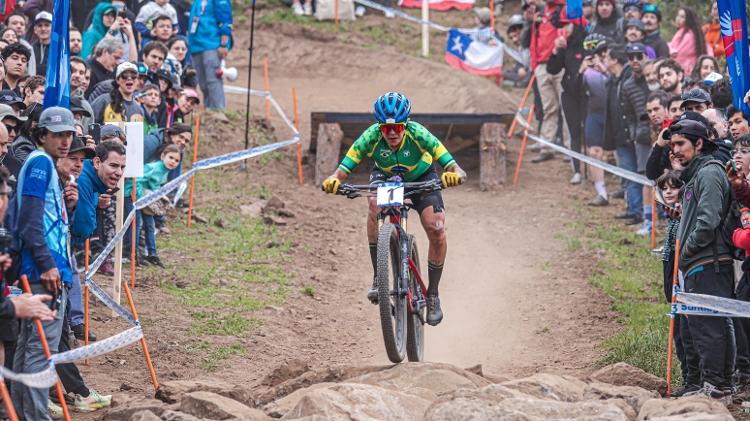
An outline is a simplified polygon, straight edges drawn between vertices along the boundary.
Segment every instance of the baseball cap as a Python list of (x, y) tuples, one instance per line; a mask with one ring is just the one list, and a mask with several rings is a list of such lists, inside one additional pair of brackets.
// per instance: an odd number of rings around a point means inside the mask
[(77, 113), (81, 114), (86, 117), (92, 117), (89, 111), (83, 107), (81, 99), (78, 97), (71, 97), (70, 100), (70, 109), (74, 114)]
[(646, 48), (644, 44), (637, 42), (635, 43), (630, 43), (626, 45), (626, 54), (630, 55), (631, 54), (645, 54), (646, 52)]
[(41, 21), (47, 21), (51, 23), (53, 19), (53, 17), (51, 13), (44, 11), (37, 13), (34, 20), (34, 24), (35, 24)]
[(625, 23), (624, 27), (627, 29), (631, 27), (636, 27), (642, 31), (643, 32), (645, 32), (645, 27), (643, 23), (640, 19), (628, 19)]
[(187, 87), (182, 90), (182, 93), (191, 99), (195, 99), (199, 105), (200, 103), (200, 98), (198, 94), (195, 89)]
[(137, 75), (138, 73), (138, 67), (134, 64), (130, 62), (122, 62), (124, 63), (120, 63), (117, 67), (116, 74), (116, 79), (120, 77), (123, 72), (127, 71), (131, 71)]
[(69, 151), (69, 155), (75, 152), (82, 151), (84, 152), (84, 159), (93, 159), (96, 155), (95, 151), (91, 148), (86, 145), (85, 138), (77, 136), (74, 136)]
[(118, 125), (106, 124), (101, 126), (100, 131), (100, 138), (105, 139), (114, 137), (118, 137), (123, 140), (125, 139), (125, 135)]
[(704, 82), (709, 87), (720, 80), (723, 79), (723, 75), (719, 73), (715, 72), (711, 72), (705, 77)]
[(53, 133), (70, 132), (76, 132), (74, 117), (71, 111), (65, 108), (54, 106), (56, 107), (50, 107), (42, 111), (39, 119), (38, 128), (44, 128)]
[(699, 113), (690, 111), (686, 111), (673, 121), (664, 136), (668, 139), (674, 134), (679, 134), (687, 136), (691, 138), (699, 138), (707, 140), (709, 139), (708, 121)]
[(11, 106), (18, 105), (23, 109), (27, 108), (23, 100), (15, 91), (11, 90), (0, 90), (0, 104), (6, 104)]
[(18, 116), (10, 105), (4, 104), (0, 104), (0, 122), (6, 118), (11, 118), (16, 120), (19, 122), (24, 122), (29, 118), (25, 117)]
[(491, 21), (491, 13), (488, 7), (479, 7), (474, 9), (474, 12), (481, 22), (485, 23)]
[(687, 102), (708, 103), (712, 102), (710, 95), (704, 90), (700, 88), (694, 88), (686, 92), (682, 93), (681, 98), (683, 102), (683, 106)]

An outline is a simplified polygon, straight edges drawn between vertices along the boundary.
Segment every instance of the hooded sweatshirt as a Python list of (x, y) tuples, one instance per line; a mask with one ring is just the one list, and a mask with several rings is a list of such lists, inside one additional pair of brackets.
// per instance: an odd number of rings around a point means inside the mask
[(83, 43), (80, 55), (82, 58), (87, 59), (93, 52), (96, 46), (105, 36), (107, 32), (107, 27), (104, 26), (103, 19), (103, 10), (114, 7), (108, 2), (101, 2), (96, 7), (93, 12), (91, 24), (88, 29), (84, 32), (82, 41)]
[(728, 247), (717, 233), (722, 220), (728, 211), (731, 198), (729, 181), (722, 164), (712, 154), (702, 153), (693, 158), (680, 177), (686, 184), (683, 188), (682, 213), (679, 230), (676, 237), (680, 239), (680, 269), (686, 274), (700, 265), (713, 265), (715, 257), (722, 261), (732, 262)]
[(88, 160), (84, 162), (82, 173), (77, 181), (79, 197), (72, 222), (71, 229), (73, 244), (77, 247), (82, 247), (84, 240), (92, 236), (96, 229), (96, 223), (97, 219), (96, 215), (99, 199), (99, 195), (107, 191), (107, 187), (100, 179), (91, 161)]

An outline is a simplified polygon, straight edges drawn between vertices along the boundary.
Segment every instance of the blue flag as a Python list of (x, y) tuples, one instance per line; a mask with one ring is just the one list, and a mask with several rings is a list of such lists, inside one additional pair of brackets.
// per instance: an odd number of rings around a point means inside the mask
[(566, 13), (568, 19), (577, 19), (583, 17), (583, 0), (566, 0), (566, 6), (567, 8)]
[(46, 82), (44, 102), (43, 107), (46, 108), (54, 106), (60, 106), (68, 109), (70, 105), (70, 61), (69, 38), (69, 26), (70, 0), (55, 0), (54, 5), (51, 38), (48, 53), (48, 60), (46, 74)]
[(722, 38), (724, 43), (725, 51), (735, 107), (743, 109), (746, 115), (750, 115), (750, 108), (743, 100), (750, 87), (750, 45), (748, 41), (748, 33), (746, 13), (746, 2), (733, 0), (718, 0), (718, 5)]

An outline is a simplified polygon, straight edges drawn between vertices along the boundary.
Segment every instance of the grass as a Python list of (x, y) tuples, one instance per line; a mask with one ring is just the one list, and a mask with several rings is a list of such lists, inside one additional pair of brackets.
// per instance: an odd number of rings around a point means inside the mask
[(245, 354), (245, 347), (241, 344), (236, 343), (228, 345), (216, 346), (206, 341), (200, 341), (185, 347), (187, 353), (199, 356), (201, 368), (209, 372), (216, 370), (221, 364), (225, 360), (233, 356), (240, 356)]
[[(603, 256), (597, 263), (590, 281), (612, 299), (612, 309), (619, 313), (618, 322), (622, 324), (622, 330), (604, 342), (607, 353), (601, 360), (601, 364), (612, 364), (618, 362), (625, 362), (662, 378), (666, 377), (666, 351), (669, 326), (669, 319), (666, 315), (670, 310), (663, 297), (662, 262), (658, 256), (651, 255), (649, 238), (640, 237), (620, 227), (609, 224), (600, 224), (595, 222), (595, 226), (583, 227), (579, 223), (576, 232), (585, 232), (584, 249), (591, 251), (599, 251)], [(680, 382), (679, 365), (675, 356), (672, 373), (674, 383)]]
[(309, 286), (305, 286), (301, 291), (303, 295), (305, 295), (310, 297), (314, 297), (315, 295), (315, 291), (314, 287)]

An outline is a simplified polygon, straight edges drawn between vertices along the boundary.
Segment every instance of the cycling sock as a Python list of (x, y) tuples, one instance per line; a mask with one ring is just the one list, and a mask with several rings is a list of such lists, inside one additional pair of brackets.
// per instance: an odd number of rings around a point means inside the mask
[(428, 261), (428, 276), (429, 284), (427, 292), (427, 296), (434, 295), (438, 295), (438, 288), (443, 269), (443, 263), (438, 264)]
[(597, 193), (605, 199), (608, 199), (608, 194), (606, 189), (606, 185), (604, 181), (596, 181), (594, 184), (595, 189)]
[(377, 243), (369, 243), (369, 249), (372, 263), (373, 269), (375, 276), (377, 273)]

